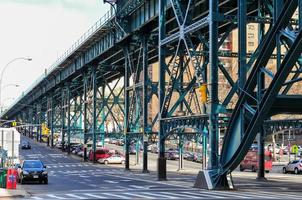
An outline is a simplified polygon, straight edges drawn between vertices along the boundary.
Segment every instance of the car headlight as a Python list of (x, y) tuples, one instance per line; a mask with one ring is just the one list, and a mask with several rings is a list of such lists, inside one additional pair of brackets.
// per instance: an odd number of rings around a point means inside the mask
[(43, 172), (41, 173), (45, 175), (49, 173), (47, 171), (43, 171)]
[(25, 175), (26, 175), (30, 174), (26, 171), (23, 171), (24, 176)]

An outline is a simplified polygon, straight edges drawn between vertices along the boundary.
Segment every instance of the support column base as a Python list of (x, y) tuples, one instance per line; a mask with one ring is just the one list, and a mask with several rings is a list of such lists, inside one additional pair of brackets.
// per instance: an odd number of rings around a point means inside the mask
[(142, 170), (142, 173), (150, 173), (150, 171), (146, 169)]
[(162, 157), (158, 158), (158, 180), (161, 181), (167, 181), (166, 170), (166, 158)]
[(214, 183), (211, 178), (211, 174), (216, 173), (218, 173), (212, 170), (203, 170), (205, 171), (200, 171), (193, 187), (196, 188), (211, 190), (233, 190), (234, 188), (231, 174), (226, 175), (222, 175), (220, 176), (218, 181)]
[(177, 169), (177, 172), (185, 172), (185, 169)]
[(259, 181), (266, 181), (268, 180), (264, 177), (257, 177), (256, 180)]

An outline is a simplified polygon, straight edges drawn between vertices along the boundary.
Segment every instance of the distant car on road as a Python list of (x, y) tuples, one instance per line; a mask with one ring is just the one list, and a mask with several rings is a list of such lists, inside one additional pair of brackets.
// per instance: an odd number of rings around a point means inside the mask
[(29, 142), (27, 141), (22, 141), (21, 145), (21, 149), (31, 149), (31, 146)]
[(48, 174), (46, 170), (46, 166), (44, 165), (42, 161), (38, 160), (24, 160), (22, 164), (18, 168), (18, 183), (19, 181), (22, 185), (25, 181), (39, 181), (39, 183), (45, 182), (44, 183), (44, 184), (48, 184)]
[(173, 149), (168, 149), (170, 150), (166, 151), (165, 156), (167, 160), (175, 160), (179, 159), (179, 155), (177, 150)]
[(285, 174), (289, 172), (294, 172), (292, 173), (298, 174), (302, 172), (302, 159), (300, 160), (295, 160), (288, 163), (287, 165), (283, 167), (283, 173)]
[(125, 162), (125, 157), (121, 155), (117, 154), (114, 154), (109, 157), (100, 159), (98, 159), (98, 161), (99, 163), (107, 165), (108, 164), (124, 164)]

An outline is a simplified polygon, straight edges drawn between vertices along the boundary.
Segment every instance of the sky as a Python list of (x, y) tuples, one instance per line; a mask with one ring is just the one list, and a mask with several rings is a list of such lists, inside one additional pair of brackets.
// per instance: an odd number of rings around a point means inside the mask
[[(99, 19), (109, 10), (110, 5), (103, 3), (103, 0), (0, 0), (0, 73), (7, 64), (15, 58), (22, 57), (30, 57), (33, 61), (17, 60), (10, 64), (6, 69), (3, 74), (1, 93), (1, 104), (5, 107), (9, 106), (41, 76), (57, 59)], [(11, 86), (16, 83), (19, 87)]]

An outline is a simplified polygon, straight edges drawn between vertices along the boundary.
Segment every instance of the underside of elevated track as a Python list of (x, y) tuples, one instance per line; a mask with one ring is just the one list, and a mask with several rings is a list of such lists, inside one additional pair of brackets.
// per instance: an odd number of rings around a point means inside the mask
[[(69, 151), (71, 141), (75, 138), (81, 139), (84, 145), (91, 141), (94, 152), (98, 141), (104, 144), (105, 137), (124, 137), (126, 159), (125, 168), (129, 170), (129, 144), (134, 141), (144, 143), (144, 160), (143, 171), (148, 171), (147, 144), (152, 139), (159, 142), (158, 165), (158, 180), (166, 180), (165, 140), (173, 133), (180, 141), (198, 135), (204, 146), (203, 157), (203, 169), (196, 181), (196, 187), (217, 188), (228, 188), (230, 183), (227, 179), (228, 175), (238, 166), (259, 133), (260, 164), (264, 161), (264, 137), (283, 128), (298, 128), (302, 125), (299, 119), (274, 121), (276, 115), (290, 114), (297, 118), (302, 112), (301, 79), (302, 65), (301, 55), (302, 47), (302, 0), (153, 0), (122, 0), (112, 4), (112, 9), (92, 27), (42, 76), (7, 110), (0, 117), (4, 120), (15, 120), (18, 126), (32, 137), (42, 141), (43, 127), (47, 126), (50, 130), (49, 138), (52, 146), (57, 135)], [(221, 128), (225, 129), (222, 150), (218, 152), (220, 139), (219, 134)], [(260, 166), (260, 176), (264, 176), (264, 168)], [(205, 93), (199, 92), (202, 87), (206, 88)], [(253, 47), (248, 46), (253, 42)]]

